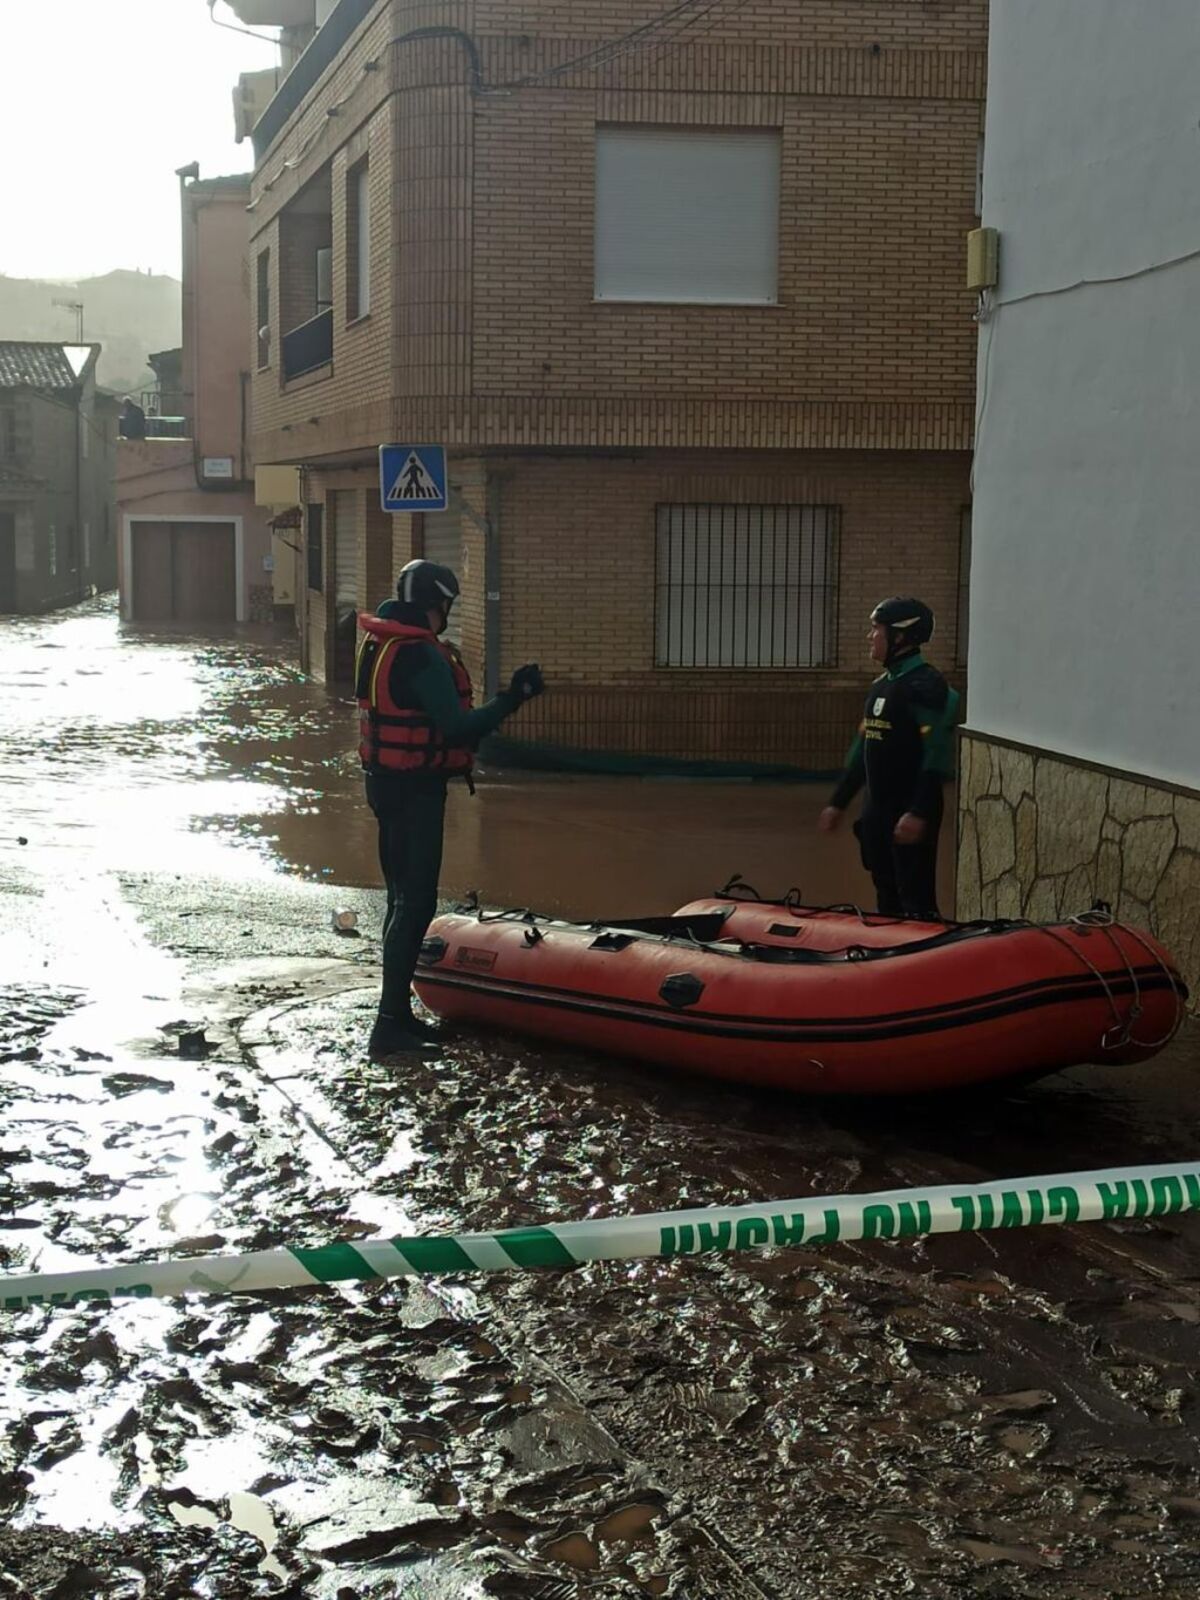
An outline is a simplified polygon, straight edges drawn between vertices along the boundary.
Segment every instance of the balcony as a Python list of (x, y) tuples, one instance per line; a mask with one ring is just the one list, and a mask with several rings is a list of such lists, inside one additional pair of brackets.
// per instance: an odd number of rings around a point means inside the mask
[(141, 392), (132, 409), (128, 407), (124, 408), (118, 419), (118, 436), (123, 439), (185, 439), (189, 437), (189, 423), (185, 403), (191, 396), (154, 389)]
[(314, 0), (230, 0), (231, 7), (242, 22), (251, 27), (270, 26), (293, 27), (314, 26), (315, 10)]
[(283, 379), (286, 383), (331, 362), (333, 353), (333, 311), (330, 307), (283, 335), (282, 340)]
[(267, 151), (376, 4), (379, 0), (340, 0), (317, 32), (254, 127), (252, 139), (256, 163), (261, 162)]

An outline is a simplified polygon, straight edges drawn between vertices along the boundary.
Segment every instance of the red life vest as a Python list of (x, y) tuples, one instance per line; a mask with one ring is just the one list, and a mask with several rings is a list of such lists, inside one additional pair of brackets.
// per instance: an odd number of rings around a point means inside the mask
[(462, 709), (469, 712), (473, 704), (471, 680), (458, 653), (427, 628), (385, 620), (371, 614), (360, 614), (358, 621), (364, 636), (356, 660), (356, 696), (360, 710), (360, 758), (365, 769), (389, 772), (435, 772), (450, 775), (470, 774), (474, 758), (469, 747), (452, 744), (418, 704), (402, 705), (392, 698), (390, 672), (398, 651), (432, 644), (445, 658), (451, 670)]

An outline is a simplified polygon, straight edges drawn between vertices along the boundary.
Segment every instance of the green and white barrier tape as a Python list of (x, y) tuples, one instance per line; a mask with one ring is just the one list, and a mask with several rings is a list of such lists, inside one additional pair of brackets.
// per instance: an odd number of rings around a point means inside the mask
[(678, 1211), (459, 1235), (338, 1242), (315, 1248), (292, 1247), (241, 1255), (217, 1255), (28, 1276), (0, 1275), (0, 1307), (7, 1310), (129, 1297), (157, 1297), (199, 1292), (223, 1294), (409, 1276), (540, 1267), (569, 1268), (582, 1263), (685, 1255), (776, 1246), (815, 1246), (839, 1241), (885, 1239), (1036, 1225), (1158, 1216), (1200, 1209), (1200, 1163), (1156, 1165), (998, 1181), (976, 1186), (955, 1185)]

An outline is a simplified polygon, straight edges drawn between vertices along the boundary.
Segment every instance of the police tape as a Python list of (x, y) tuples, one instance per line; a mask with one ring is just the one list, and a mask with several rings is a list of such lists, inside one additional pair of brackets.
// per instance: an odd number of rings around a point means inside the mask
[(696, 1209), (453, 1235), (335, 1242), (314, 1248), (290, 1247), (238, 1255), (214, 1255), (26, 1276), (0, 1275), (0, 1307), (7, 1310), (129, 1298), (166, 1297), (196, 1292), (227, 1294), (437, 1274), (541, 1268), (567, 1269), (586, 1263), (681, 1256), (769, 1247), (821, 1246), (839, 1241), (882, 1240), (1040, 1225), (1157, 1217), (1200, 1209), (1200, 1163), (1154, 1165), (956, 1185)]

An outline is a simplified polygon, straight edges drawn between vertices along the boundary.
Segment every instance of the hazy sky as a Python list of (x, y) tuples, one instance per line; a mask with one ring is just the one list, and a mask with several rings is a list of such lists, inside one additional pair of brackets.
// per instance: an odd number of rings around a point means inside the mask
[[(251, 164), (250, 142), (234, 143), (232, 92), (239, 73), (276, 64), (272, 46), (213, 25), (206, 0), (0, 0), (0, 273), (12, 276), (72, 279), (124, 267), (180, 274), (178, 179), (174, 169), (198, 159), (202, 178), (246, 170)], [(219, 0), (216, 17), (236, 25), (238, 18)]]

